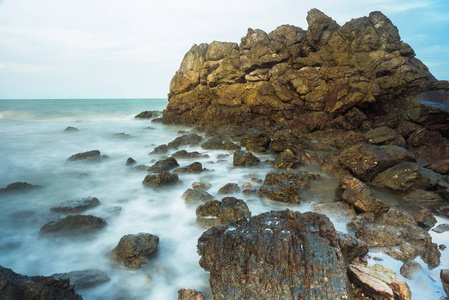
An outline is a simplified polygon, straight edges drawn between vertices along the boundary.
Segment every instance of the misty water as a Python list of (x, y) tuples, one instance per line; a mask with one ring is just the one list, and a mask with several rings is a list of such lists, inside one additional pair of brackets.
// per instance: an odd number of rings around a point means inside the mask
[[(111, 99), (107, 100), (0, 100), (0, 189), (13, 182), (26, 182), (44, 187), (35, 191), (0, 195), (0, 265), (23, 275), (46, 275), (88, 269), (98, 269), (105, 272), (112, 280), (96, 287), (77, 291), (85, 299), (176, 299), (179, 288), (198, 289), (210, 300), (209, 274), (200, 267), (196, 246), (198, 238), (207, 229), (196, 224), (195, 206), (186, 205), (182, 195), (196, 181), (210, 182), (211, 188), (207, 191), (220, 201), (224, 197), (216, 192), (230, 181), (240, 186), (254, 178), (263, 179), (273, 166), (266, 161), (252, 168), (233, 167), (231, 152), (205, 150), (198, 146), (184, 146), (180, 149), (208, 154), (208, 158), (192, 160), (179, 159), (178, 163), (183, 167), (198, 160), (210, 171), (197, 174), (179, 174), (182, 183), (163, 189), (150, 189), (141, 185), (146, 173), (124, 164), (130, 156), (139, 164), (150, 165), (161, 158), (162, 154), (149, 154), (157, 146), (168, 143), (192, 128), (162, 125), (164, 124), (133, 118), (138, 113), (145, 110), (161, 110), (168, 104), (166, 99)], [(89, 196), (99, 198), (101, 205), (84, 213), (104, 218), (108, 225), (95, 235), (84, 238), (39, 238), (39, 230), (44, 224), (65, 216), (49, 210), (66, 200), (78, 200)], [(109, 254), (123, 235), (143, 232), (157, 235), (160, 239), (157, 252), (151, 256), (149, 267), (138, 270), (130, 270), (111, 261)], [(253, 215), (268, 211), (287, 208), (302, 211), (315, 210), (322, 213), (313, 203), (332, 201), (338, 181), (321, 172), (321, 179), (312, 183), (310, 190), (302, 195), (303, 201), (300, 205), (284, 205), (238, 192), (232, 196), (245, 200)], [(444, 294), (439, 277), (440, 269), (449, 267), (449, 249), (442, 252), (440, 267), (431, 270), (418, 258), (425, 270), (414, 280), (407, 280), (415, 299), (437, 299)], [(66, 161), (72, 154), (98, 149), (110, 159), (92, 163)], [(369, 264), (380, 263), (398, 273), (402, 263), (380, 253), (370, 253), (371, 257), (384, 259), (380, 261), (370, 259)], [(329, 214), (337, 230), (345, 232), (349, 217)], [(442, 244), (447, 243), (449, 235), (430, 232), (435, 243)], [(271, 155), (258, 155), (262, 161), (273, 159)], [(67, 132), (63, 130), (70, 125), (79, 131)], [(317, 168), (308, 167), (309, 172), (319, 173)], [(449, 223), (448, 219), (438, 218), (439, 223)], [(169, 150), (168, 156), (178, 150)], [(252, 182), (254, 188), (260, 183)], [(220, 154), (229, 154), (223, 158)]]

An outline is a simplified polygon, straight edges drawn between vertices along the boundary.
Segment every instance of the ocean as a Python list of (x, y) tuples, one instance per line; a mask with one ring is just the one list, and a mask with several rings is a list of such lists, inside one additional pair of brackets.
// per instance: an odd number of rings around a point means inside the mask
[[(13, 182), (26, 182), (43, 187), (29, 192), (0, 195), (0, 265), (23, 275), (35, 276), (89, 269), (103, 270), (112, 280), (95, 287), (77, 291), (85, 299), (176, 299), (178, 290), (182, 288), (201, 290), (207, 299), (211, 298), (207, 272), (200, 267), (196, 246), (198, 239), (206, 229), (196, 223), (195, 207), (185, 203), (181, 195), (197, 181), (207, 181), (212, 185), (208, 192), (221, 201), (218, 190), (227, 183), (236, 183), (240, 186), (254, 178), (263, 180), (266, 173), (274, 168), (267, 162), (251, 168), (233, 167), (231, 152), (218, 150), (205, 150), (198, 146), (187, 146), (179, 148), (206, 154), (210, 157), (198, 159), (209, 171), (196, 174), (179, 174), (182, 183), (160, 190), (143, 187), (142, 181), (147, 173), (125, 165), (130, 156), (140, 164), (151, 166), (164, 155), (151, 153), (155, 147), (169, 142), (193, 128), (174, 126), (133, 118), (142, 111), (164, 110), (168, 99), (89, 99), (43, 100), (0, 100), (0, 189)], [(49, 210), (66, 200), (79, 200), (86, 197), (97, 197), (102, 204), (84, 213), (104, 218), (108, 225), (93, 237), (72, 239), (39, 238), (39, 230), (45, 224), (63, 216)], [(109, 254), (123, 235), (142, 233), (156, 234), (160, 239), (157, 252), (151, 259), (147, 269), (129, 270), (111, 261)], [(310, 190), (303, 197), (304, 201), (298, 205), (281, 204), (238, 192), (232, 196), (245, 200), (253, 216), (268, 211), (287, 208), (303, 212), (314, 209), (313, 202), (331, 202), (339, 181), (322, 173), (320, 181), (312, 183)], [(449, 267), (449, 250), (444, 250), (439, 267), (431, 270), (418, 258), (424, 270), (416, 280), (407, 280), (413, 294), (413, 299), (437, 299), (444, 294), (439, 277), (440, 269)], [(110, 158), (94, 163), (66, 161), (71, 155), (96, 149)], [(380, 253), (371, 253), (372, 259), (368, 262), (382, 264), (398, 273), (402, 263)], [(337, 230), (345, 232), (348, 217), (329, 214)], [(433, 241), (439, 244), (448, 243), (449, 233), (437, 234), (431, 231)], [(273, 159), (275, 156), (255, 154), (263, 161)], [(190, 164), (193, 160), (179, 159), (181, 167)], [(77, 127), (77, 131), (64, 131), (68, 126)], [(306, 167), (309, 172), (318, 172), (318, 168)], [(438, 218), (439, 223), (448, 223), (447, 219)], [(169, 150), (168, 156), (178, 150)]]

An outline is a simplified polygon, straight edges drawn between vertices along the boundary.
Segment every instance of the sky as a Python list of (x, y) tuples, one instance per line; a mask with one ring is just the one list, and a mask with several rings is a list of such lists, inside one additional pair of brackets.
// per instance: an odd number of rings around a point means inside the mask
[(449, 0), (324, 0), (320, 1), (284, 0), (132, 0), (125, 1), (113, 0), (0, 0), (0, 99), (131, 98), (167, 98), (170, 80), (178, 69), (185, 53), (195, 44), (217, 41), (238, 42), (246, 33), (248, 28), (261, 29), (268, 33), (284, 23), (307, 29), (306, 15), (311, 8), (318, 8), (342, 25), (353, 18), (366, 16), (372, 11), (381, 11), (398, 27), (402, 40), (410, 44), (415, 51), (418, 58), (426, 64), (438, 80), (449, 80)]

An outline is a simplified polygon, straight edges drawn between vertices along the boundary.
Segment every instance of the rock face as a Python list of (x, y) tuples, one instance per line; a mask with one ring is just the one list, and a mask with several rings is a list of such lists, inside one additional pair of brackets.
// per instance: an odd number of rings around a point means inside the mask
[(214, 227), (205, 232), (198, 241), (198, 251), (201, 256), (200, 264), (205, 270), (210, 272), (210, 283), (214, 299), (353, 299), (352, 292), (346, 273), (346, 269), (338, 240), (338, 235), (329, 219), (325, 216), (310, 212), (302, 214), (288, 210), (266, 213), (247, 219), (232, 222), (226, 227)]
[[(330, 121), (337, 116), (346, 114), (356, 108), (363, 112), (372, 109), (379, 113), (390, 112), (405, 100), (410, 99), (422, 92), (434, 89), (448, 89), (447, 82), (437, 82), (422, 62), (415, 58), (415, 54), (409, 45), (401, 41), (398, 30), (387, 17), (380, 12), (371, 12), (369, 16), (354, 19), (341, 26), (318, 10), (312, 8), (307, 17), (308, 31), (292, 25), (283, 25), (268, 34), (261, 30), (248, 29), (240, 44), (214, 41), (210, 44), (194, 45), (186, 54), (180, 66), (170, 83), (169, 103), (163, 114), (164, 123), (203, 124), (250, 123), (255, 126), (277, 124), (294, 124), (308, 127), (317, 119)], [(388, 140), (375, 135), (372, 141), (388, 142)], [(314, 122), (322, 125), (327, 122)], [(346, 119), (354, 116), (353, 112)]]
[(25, 299), (48, 300), (56, 300), (60, 299), (75, 300), (82, 300), (82, 297), (75, 292), (73, 286), (70, 285), (69, 280), (58, 280), (47, 277), (37, 276), (30, 277), (21, 275), (14, 272), (10, 269), (4, 268), (0, 266), (0, 299), (20, 300)]

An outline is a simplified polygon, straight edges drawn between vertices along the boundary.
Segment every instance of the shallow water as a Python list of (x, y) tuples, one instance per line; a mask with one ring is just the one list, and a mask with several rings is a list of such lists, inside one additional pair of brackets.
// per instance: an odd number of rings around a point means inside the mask
[[(162, 110), (167, 103), (167, 99), (112, 99), (103, 100), (0, 100), (0, 189), (13, 182), (24, 181), (44, 187), (25, 193), (4, 195), (0, 199), (0, 265), (26, 275), (48, 275), (86, 269), (100, 269), (107, 273), (111, 281), (94, 288), (77, 291), (86, 299), (176, 299), (179, 288), (190, 288), (200, 290), (210, 299), (208, 275), (198, 264), (199, 257), (196, 251), (197, 240), (205, 229), (196, 224), (195, 206), (188, 206), (182, 198), (183, 193), (193, 182), (204, 180), (213, 185), (208, 192), (218, 199), (224, 198), (217, 194), (219, 188), (230, 182), (242, 185), (253, 177), (262, 179), (271, 168), (268, 163), (251, 168), (234, 168), (231, 155), (219, 160), (218, 154), (227, 154), (227, 151), (207, 151), (198, 146), (180, 148), (207, 154), (209, 158), (196, 159), (211, 171), (198, 174), (179, 174), (182, 183), (167, 189), (157, 190), (146, 188), (141, 184), (146, 173), (125, 165), (127, 158), (132, 157), (140, 164), (151, 165), (162, 156), (150, 153), (156, 146), (170, 142), (179, 135), (178, 131), (191, 128), (164, 125), (146, 120), (134, 119), (134, 115), (144, 110)], [(64, 201), (80, 199), (89, 196), (97, 197), (102, 205), (84, 213), (105, 218), (109, 225), (91, 238), (66, 239), (38, 238), (38, 232), (43, 225), (63, 215), (50, 212), (50, 208)], [(151, 257), (150, 267), (141, 270), (132, 271), (111, 262), (108, 255), (123, 235), (144, 232), (158, 235), (160, 239), (157, 253)], [(322, 173), (322, 180), (313, 182), (310, 191), (302, 197), (308, 200), (299, 205), (285, 205), (238, 193), (233, 196), (246, 201), (253, 215), (272, 210), (288, 208), (303, 211), (310, 210), (312, 202), (331, 202), (338, 181)], [(449, 266), (447, 250), (443, 253), (441, 266), (433, 270), (425, 270), (419, 280), (408, 281), (413, 293), (413, 299), (434, 298), (444, 294), (439, 277), (439, 269)], [(96, 163), (70, 162), (66, 159), (75, 153), (98, 149), (110, 158)], [(397, 272), (402, 264), (380, 253), (371, 254), (385, 260), (381, 263)], [(345, 222), (349, 219), (336, 215), (329, 215), (338, 231), (346, 231)], [(445, 243), (449, 235), (432, 233), (435, 243)], [(194, 161), (179, 159), (178, 163), (184, 167)], [(63, 132), (68, 125), (79, 129), (75, 132)], [(257, 155), (263, 160), (273, 158), (268, 155)], [(447, 219), (439, 218), (439, 222), (449, 223)], [(167, 155), (177, 152), (172, 149)]]

